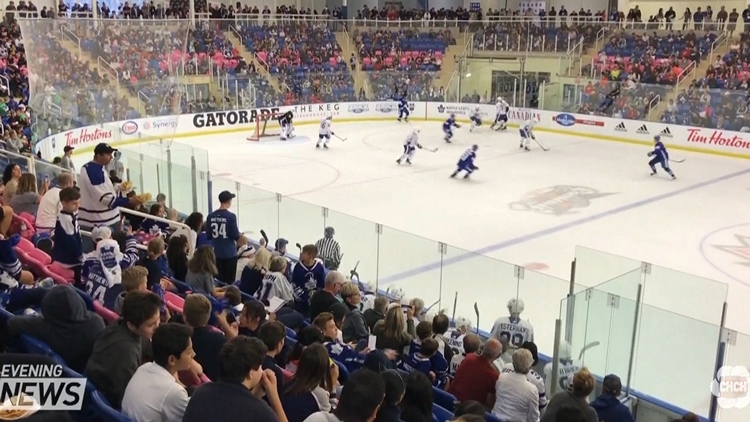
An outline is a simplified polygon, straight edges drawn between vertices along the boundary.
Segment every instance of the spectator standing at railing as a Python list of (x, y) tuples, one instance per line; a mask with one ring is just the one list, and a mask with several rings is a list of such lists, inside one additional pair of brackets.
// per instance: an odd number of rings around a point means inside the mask
[(211, 240), (216, 256), (216, 264), (218, 272), (217, 278), (226, 283), (233, 283), (235, 280), (237, 264), (237, 242), (241, 235), (237, 225), (237, 216), (228, 209), (232, 206), (232, 200), (236, 196), (228, 191), (222, 191), (218, 197), (220, 204), (219, 209), (208, 215), (206, 219), (206, 231), (208, 239)]
[(72, 160), (72, 154), (74, 149), (75, 148), (67, 145), (64, 148), (64, 154), (60, 162), (59, 166), (68, 170), (75, 172), (75, 168), (74, 164)]
[[(78, 183), (81, 194), (79, 217), (81, 229), (91, 231), (94, 227), (105, 226), (110, 228), (113, 233), (119, 228), (120, 216), (120, 207), (136, 207), (142, 205), (143, 201), (134, 195), (129, 198), (121, 196), (116, 190), (104, 168), (112, 161), (112, 154), (118, 150), (105, 143), (100, 143), (95, 147), (93, 160), (85, 164), (80, 171)], [(91, 251), (94, 246), (90, 238), (84, 237), (84, 252)]]

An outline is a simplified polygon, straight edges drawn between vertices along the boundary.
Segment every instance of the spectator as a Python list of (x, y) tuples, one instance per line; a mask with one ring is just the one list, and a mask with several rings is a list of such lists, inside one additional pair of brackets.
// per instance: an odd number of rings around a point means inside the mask
[[(151, 234), (160, 233), (163, 235), (168, 235), (170, 231), (169, 223), (148, 218), (145, 218), (141, 224), (139, 230)], [(149, 215), (160, 218), (164, 218), (166, 213), (165, 207), (158, 203), (156, 203), (151, 205), (149, 211)]]
[(362, 369), (352, 373), (342, 390), (338, 405), (334, 411), (330, 413), (323, 411), (317, 412), (308, 417), (304, 422), (372, 422), (375, 418), (385, 395), (385, 385), (379, 374), (368, 370)]
[(342, 342), (337, 339), (337, 334), (338, 330), (335, 324), (333, 315), (328, 312), (323, 312), (316, 317), (313, 321), (313, 325), (317, 327), (323, 334), (325, 338), (324, 345), (332, 359), (344, 364), (350, 372), (360, 368), (364, 362), (366, 354), (369, 350), (365, 349), (363, 352), (359, 352), (349, 345)]
[(109, 309), (113, 309), (118, 296), (122, 290), (122, 270), (135, 264), (138, 258), (138, 251), (135, 239), (129, 231), (126, 234), (125, 249), (124, 253), (120, 251), (120, 244), (112, 238), (112, 233), (108, 227), (98, 227), (92, 230), (91, 236), (95, 243), (95, 250), (85, 255), (81, 269), (81, 285), (92, 298), (99, 301)]
[(518, 349), (513, 355), (513, 373), (505, 373), (499, 377), (496, 383), (495, 403), (491, 413), (502, 420), (535, 422), (539, 421), (539, 393), (536, 387), (527, 381), (527, 375), (533, 363), (533, 358), (530, 351), (525, 349)]
[(34, 297), (33, 303), (38, 299), (40, 304), (44, 291), (39, 293), (27, 288), (35, 285), (34, 277), (32, 273), (28, 271), (22, 270), (22, 266), (15, 253), (14, 248), (21, 240), (20, 236), (16, 235), (6, 238), (0, 234), (0, 293), (4, 293), (2, 299), (4, 303), (4, 307), (11, 312), (15, 309), (22, 309), (35, 305), (27, 304), (30, 295)]
[(385, 396), (381, 405), (378, 411), (377, 416), (374, 422), (401, 422), (401, 411), (400, 406), (403, 400), (405, 392), (405, 383), (400, 373), (395, 370), (385, 370), (379, 373), (385, 385)]
[[(136, 207), (141, 206), (143, 202), (138, 196), (134, 195), (128, 198), (120, 196), (112, 184), (104, 167), (109, 164), (112, 159), (112, 154), (117, 150), (104, 143), (100, 143), (95, 147), (93, 160), (87, 163), (82, 167), (78, 180), (78, 184), (81, 194), (81, 206), (79, 219), (82, 230), (90, 231), (95, 227), (108, 226), (113, 233), (117, 229), (120, 219), (119, 207)], [(84, 252), (93, 249), (92, 243), (84, 239)]]
[[(495, 385), (499, 376), (498, 370), (494, 367), (493, 362), (501, 353), (501, 343), (495, 339), (489, 339), (485, 344), (481, 355), (467, 352), (466, 356), (457, 369), (453, 380), (449, 386), (447, 391), (455, 396), (461, 402), (472, 400), (479, 402), (490, 408), (495, 404)], [(469, 351), (474, 347), (472, 343), (479, 340), (475, 335), (473, 339), (467, 335), (464, 339), (464, 345)]]
[(337, 271), (330, 271), (325, 277), (325, 283), (324, 288), (313, 296), (310, 301), (310, 316), (311, 320), (315, 320), (318, 315), (324, 312), (329, 312), (332, 306), (340, 303), (337, 297), (345, 280), (342, 274)]
[(433, 393), (431, 380), (423, 372), (415, 371), (410, 373), (406, 380), (406, 384), (405, 393), (401, 408), (402, 408), (401, 419), (404, 422), (432, 422)]
[(163, 276), (162, 267), (159, 261), (165, 253), (165, 246), (164, 239), (160, 236), (156, 237), (151, 239), (148, 243), (146, 255), (138, 261), (138, 265), (143, 266), (148, 272), (147, 289), (152, 289), (155, 284), (159, 284), (161, 279)]
[(605, 377), (603, 381), (602, 391), (600, 395), (591, 403), (591, 407), (596, 411), (599, 421), (616, 422), (634, 422), (633, 416), (629, 408), (620, 402), (619, 397), (621, 393), (622, 386), (620, 378), (617, 375), (611, 374)]
[(183, 324), (171, 323), (159, 326), (155, 331), (152, 338), (151, 345), (154, 360), (139, 367), (128, 384), (123, 397), (122, 408), (124, 414), (137, 421), (181, 422), (189, 400), (186, 388), (176, 380), (177, 371), (189, 370), (192, 365), (194, 354), (191, 341), (192, 330)]
[(288, 303), (292, 304), (294, 300), (294, 295), (292, 285), (285, 276), (287, 263), (286, 259), (280, 256), (275, 256), (271, 258), (269, 271), (265, 275), (262, 282), (263, 284), (260, 290), (256, 293), (255, 297), (266, 304), (271, 298), (276, 297)]
[(235, 277), (236, 280), (241, 280), (243, 271), (250, 263), (255, 254), (255, 250), (253, 246), (248, 244), (246, 237), (242, 236), (239, 243), (237, 254), (237, 267)]
[(467, 400), (469, 401), (464, 401), (457, 405), (454, 412), (454, 417), (457, 418), (461, 417), (465, 415), (474, 415), (482, 417), (482, 421), (486, 419), (486, 410), (485, 406), (481, 403), (477, 401), (473, 400)]
[(571, 407), (564, 407), (558, 411), (554, 422), (585, 422), (586, 418), (580, 409)]
[[(182, 422), (212, 422), (237, 421), (252, 417), (254, 422), (287, 422), (277, 391), (277, 381), (272, 371), (263, 371), (261, 367), (267, 350), (261, 341), (243, 336), (238, 336), (226, 343), (219, 354), (219, 372), (217, 381), (204, 384), (195, 391), (188, 404)], [(255, 392), (265, 393), (271, 406), (253, 394)], [(217, 407), (221, 403), (232, 405)]]
[(189, 251), (187, 240), (184, 236), (174, 234), (170, 237), (167, 250), (166, 251), (167, 263), (170, 271), (173, 278), (184, 282), (186, 278), (188, 270), (188, 249)]
[(376, 323), (372, 333), (377, 336), (376, 347), (381, 350), (386, 349), (391, 349), (395, 350), (399, 357), (403, 355), (405, 348), (408, 347), (415, 334), (415, 328), (413, 324), (412, 318), (411, 308), (407, 309), (407, 316), (405, 324), (402, 308), (397, 305), (392, 305), (387, 311), (384, 319)]
[(162, 301), (158, 296), (150, 292), (131, 292), (124, 300), (122, 310), (122, 318), (116, 323), (109, 325), (95, 343), (92, 354), (85, 367), (85, 374), (88, 379), (98, 390), (102, 392), (110, 404), (116, 409), (120, 409), (123, 396), (128, 383), (142, 362), (142, 346), (143, 340), (149, 341), (159, 324)]
[(246, 263), (244, 268), (240, 267), (241, 260), (238, 260), (238, 269), (242, 268), (239, 286), (244, 293), (254, 296), (261, 287), (263, 279), (270, 266), (270, 261), (272, 257), (271, 252), (262, 245), (260, 245), (253, 257)]
[(585, 416), (585, 422), (595, 422), (599, 421), (596, 411), (588, 404), (587, 399), (595, 387), (595, 381), (593, 376), (585, 367), (575, 373), (572, 383), (572, 388), (555, 394), (549, 402), (547, 409), (542, 417), (541, 422), (554, 422), (557, 414), (563, 407), (572, 407), (580, 410)]
[[(457, 369), (466, 357), (477, 353), (481, 345), (481, 341), (479, 337), (472, 333), (466, 333), (463, 338), (463, 345), (464, 353), (455, 355), (450, 363), (450, 374), (456, 375)], [(494, 381), (493, 383), (493, 390), (494, 388)]]
[(214, 277), (218, 272), (214, 250), (211, 246), (204, 245), (198, 248), (188, 264), (188, 272), (184, 281), (196, 291), (219, 298), (223, 296), (224, 289), (215, 287)]
[[(437, 351), (438, 345), (436, 340), (431, 338), (427, 338), (417, 347), (411, 347), (409, 355), (405, 357), (400, 364), (400, 368), (408, 372), (418, 371), (427, 375), (436, 387), (444, 389), (447, 382), (447, 372), (448, 366), (443, 357)], [(437, 354), (438, 359), (435, 359)]]
[[(538, 363), (538, 350), (535, 343), (526, 341), (521, 346), (521, 348), (528, 350), (532, 355), (533, 360), (532, 367), (526, 375), (528, 381), (537, 388), (539, 399), (539, 406), (540, 414), (542, 413), (547, 405), (546, 389), (544, 379), (533, 369)], [(514, 367), (512, 363), (508, 363), (499, 369), (502, 374), (509, 374), (515, 372)]]
[(370, 333), (364, 316), (360, 311), (359, 306), (361, 299), (361, 293), (358, 286), (351, 281), (347, 281), (342, 286), (340, 290), (340, 294), (343, 300), (343, 304), (347, 306), (349, 312), (344, 320), (342, 328), (343, 342), (348, 343), (357, 342), (363, 340), (367, 340)]
[(374, 327), (378, 321), (385, 319), (385, 314), (388, 303), (387, 297), (383, 296), (375, 298), (373, 302), (373, 308), (365, 310), (363, 313), (368, 327), (372, 331), (374, 331)]
[(315, 245), (318, 251), (318, 256), (323, 262), (326, 268), (330, 270), (338, 270), (341, 260), (341, 253), (339, 243), (332, 237), (336, 234), (334, 228), (329, 226), (324, 229), (324, 237), (318, 240)]
[(222, 191), (218, 197), (220, 205), (219, 209), (208, 215), (206, 219), (206, 228), (207, 238), (211, 241), (216, 254), (216, 258), (217, 278), (226, 283), (234, 283), (234, 278), (236, 274), (237, 260), (237, 242), (241, 235), (237, 225), (236, 215), (228, 210), (232, 205), (232, 200), (236, 196), (228, 191)]
[(275, 360), (284, 348), (286, 333), (286, 329), (283, 324), (277, 321), (265, 323), (258, 331), (258, 338), (263, 342), (267, 349), (266, 355), (262, 365), (264, 370), (272, 370), (276, 376), (278, 392), (280, 396), (283, 392), (283, 373), (281, 368), (276, 364)]
[(122, 305), (127, 294), (133, 291), (148, 291), (147, 284), (148, 270), (144, 267), (136, 265), (135, 266), (127, 268), (122, 271), (122, 287), (123, 291), (118, 295), (116, 300), (112, 309), (120, 316), (122, 313)]
[(63, 148), (64, 153), (60, 162), (59, 165), (61, 167), (72, 172), (75, 172), (75, 166), (73, 162), (72, 158), (74, 147), (67, 145)]
[(293, 269), (292, 284), (296, 292), (298, 292), (295, 296), (295, 307), (302, 315), (309, 316), (309, 305), (311, 292), (324, 287), (325, 279), (325, 270), (321, 261), (316, 258), (318, 251), (314, 245), (305, 245), (302, 249), (299, 261)]
[(45, 180), (42, 184), (39, 193), (37, 193), (37, 186), (36, 175), (29, 173), (24, 173), (18, 181), (18, 185), (15, 195), (11, 198), (10, 205), (15, 214), (27, 213), (33, 216), (36, 215), (43, 195), (46, 193), (49, 187), (49, 180)]
[(13, 209), (9, 206), (0, 206), (0, 235), (7, 235), (13, 220)]
[(198, 212), (191, 213), (185, 220), (184, 223), (188, 228), (181, 226), (176, 229), (172, 235), (172, 237), (177, 236), (184, 236), (189, 247), (188, 256), (190, 258), (198, 247), (204, 245), (211, 245), (211, 241), (207, 239), (207, 235), (203, 228), (204, 224), (203, 215)]
[[(425, 304), (423, 299), (419, 298), (414, 298), (409, 300), (409, 304), (414, 310), (414, 315), (412, 318), (414, 321), (415, 328), (420, 322), (424, 321), (425, 315)], [(430, 326), (430, 330), (432, 330), (431, 325)], [(445, 349), (445, 346), (442, 347)], [(432, 335), (432, 331), (430, 334)]]
[(80, 200), (80, 194), (78, 190), (72, 187), (66, 187), (58, 192), (58, 197), (61, 209), (57, 215), (54, 230), (54, 237), (55, 241), (53, 245), (52, 252), (53, 260), (63, 267), (74, 270), (74, 281), (79, 283), (81, 272), (81, 267), (84, 259), (82, 238), (78, 222), (78, 212)]
[(297, 367), (302, 354), (305, 348), (316, 343), (324, 344), (324, 336), (316, 326), (308, 326), (299, 331), (297, 338), (297, 343), (291, 353), (285, 368), (289, 372), (293, 374), (296, 373)]
[(15, 195), (18, 185), (18, 181), (22, 175), (22, 171), (20, 165), (13, 163), (9, 163), (5, 168), (3, 174), (3, 200), (3, 204), (9, 205), (13, 195)]
[(61, 190), (74, 187), (74, 181), (73, 174), (68, 172), (62, 172), (58, 178), (58, 186), (50, 188), (42, 197), (36, 215), (35, 227), (39, 233), (46, 233), (54, 230), (57, 216), (61, 209), (60, 194)]
[(250, 337), (257, 337), (258, 329), (266, 322), (267, 312), (263, 304), (255, 300), (244, 302), (243, 309), (239, 319), (240, 321), (238, 330), (238, 334)]
[(338, 385), (339, 367), (331, 359), (323, 346), (319, 344), (313, 344), (304, 350), (298, 363), (298, 367), (293, 379), (285, 390), (281, 400), (289, 422), (302, 422), (315, 412), (328, 412), (332, 409), (331, 400), (331, 395)]
[(51, 288), (41, 301), (41, 316), (14, 316), (7, 322), (8, 330), (11, 335), (27, 334), (42, 341), (48, 345), (68, 363), (72, 369), (80, 373), (84, 371), (87, 361), (90, 357), (97, 338), (105, 330), (105, 325), (101, 317), (93, 312), (88, 311), (84, 301), (71, 285), (58, 285)]
[(438, 341), (439, 345), (438, 351), (444, 356), (447, 362), (451, 362), (453, 357), (453, 351), (446, 343), (445, 337), (450, 327), (450, 321), (447, 315), (440, 313), (434, 317), (432, 323), (433, 337)]
[(192, 346), (195, 352), (195, 360), (202, 366), (204, 373), (209, 379), (214, 380), (218, 379), (220, 371), (219, 364), (219, 355), (222, 348), (227, 341), (227, 337), (221, 333), (213, 329), (207, 325), (211, 312), (211, 303), (208, 298), (198, 293), (194, 293), (188, 295), (185, 299), (183, 309), (183, 317), (186, 324), (192, 328), (193, 332), (191, 337), (192, 341)]

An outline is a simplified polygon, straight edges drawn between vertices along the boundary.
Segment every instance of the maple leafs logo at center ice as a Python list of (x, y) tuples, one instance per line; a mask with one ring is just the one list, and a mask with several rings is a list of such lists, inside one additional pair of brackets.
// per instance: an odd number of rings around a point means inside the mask
[(533, 191), (528, 193), (520, 200), (509, 204), (510, 210), (525, 211), (529, 211), (541, 214), (553, 215), (557, 216), (576, 212), (573, 210), (590, 206), (591, 200), (615, 194), (613, 193), (604, 193), (590, 187), (566, 185), (558, 185)]

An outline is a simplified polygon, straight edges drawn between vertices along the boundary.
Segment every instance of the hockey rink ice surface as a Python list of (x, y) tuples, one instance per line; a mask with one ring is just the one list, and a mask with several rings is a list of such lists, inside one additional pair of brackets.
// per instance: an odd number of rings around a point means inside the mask
[[(470, 134), (468, 124), (456, 129), (453, 144), (443, 142), (440, 122), (337, 123), (334, 118), (333, 131), (348, 141), (330, 140), (330, 150), (316, 150), (317, 125), (298, 126), (296, 139), (284, 142), (273, 138), (259, 142), (246, 141), (247, 133), (180, 139), (176, 141), (209, 151), (212, 177), (232, 180), (330, 209), (328, 224), (333, 226), (345, 256), (340, 269), (346, 274), (358, 260), (361, 279), (379, 277), (379, 289), (401, 287), (409, 297), (421, 296), (428, 305), (442, 297), (441, 307), (452, 310), (454, 293), (459, 292), (456, 313), (477, 322), (473, 307), (476, 301), (480, 310), (480, 327), (489, 331), (495, 318), (507, 315), (506, 301), (517, 293), (527, 306), (522, 318), (531, 320), (540, 352), (552, 354), (555, 319), (559, 317), (560, 299), (564, 298), (577, 246), (634, 259), (630, 268), (603, 265), (597, 276), (576, 280), (588, 288), (637, 267), (637, 260), (729, 284), (727, 327), (750, 334), (750, 319), (742, 314), (750, 299), (750, 217), (746, 211), (750, 192), (750, 163), (746, 160), (671, 150), (670, 157), (687, 161), (671, 164), (678, 180), (672, 181), (659, 167), (659, 176), (649, 177), (648, 147), (540, 132), (536, 136), (550, 151), (545, 152), (532, 142), (532, 152), (520, 151), (517, 128), (495, 133), (485, 126)], [(647, 286), (646, 303), (706, 321), (717, 320), (720, 309), (704, 305), (718, 300), (720, 290), (704, 286), (699, 292), (688, 279), (683, 287), (678, 280), (666, 286)], [(295, 243), (312, 243), (323, 235), (321, 211), (311, 212), (306, 220), (302, 211), (281, 216), (280, 235), (290, 240), (289, 253), (297, 254)], [(653, 353), (668, 353), (670, 360), (696, 346), (689, 333), (666, 326), (647, 334), (663, 338), (675, 348)], [(476, 163), (479, 167), (470, 180), (449, 178), (460, 155), (473, 144), (479, 144)], [(411, 165), (396, 165), (404, 140), (413, 128), (419, 128), (422, 146), (439, 149), (436, 153), (418, 149)], [(658, 397), (676, 404), (701, 397), (707, 400), (708, 386), (700, 386), (694, 398), (677, 389), (672, 397)], [(380, 239), (379, 269), (373, 255), (377, 247), (376, 231), (353, 217), (386, 225)], [(528, 267), (520, 291), (516, 291), (513, 267), (496, 260)], [(640, 363), (634, 376), (642, 378), (666, 362)], [(279, 236), (275, 227), (249, 227), (245, 219), (240, 230), (266, 230), (272, 242)], [(243, 216), (252, 215), (253, 200), (239, 203)], [(437, 241), (449, 244), (441, 267)], [(609, 362), (607, 368), (625, 377), (627, 368)], [(232, 184), (214, 183), (214, 195)], [(440, 286), (440, 276), (452, 282)], [(750, 358), (733, 364), (750, 365)], [(629, 345), (619, 352), (629, 355)]]

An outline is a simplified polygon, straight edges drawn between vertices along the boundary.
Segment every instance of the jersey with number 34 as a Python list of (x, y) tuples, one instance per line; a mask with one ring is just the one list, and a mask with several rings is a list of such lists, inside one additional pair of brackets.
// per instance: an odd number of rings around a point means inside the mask
[(509, 317), (501, 317), (496, 320), (491, 331), (491, 337), (499, 340), (502, 336), (508, 338), (508, 344), (515, 348), (520, 348), (524, 342), (534, 342), (534, 336), (533, 327), (530, 322), (518, 319), (516, 320), (512, 319)]

